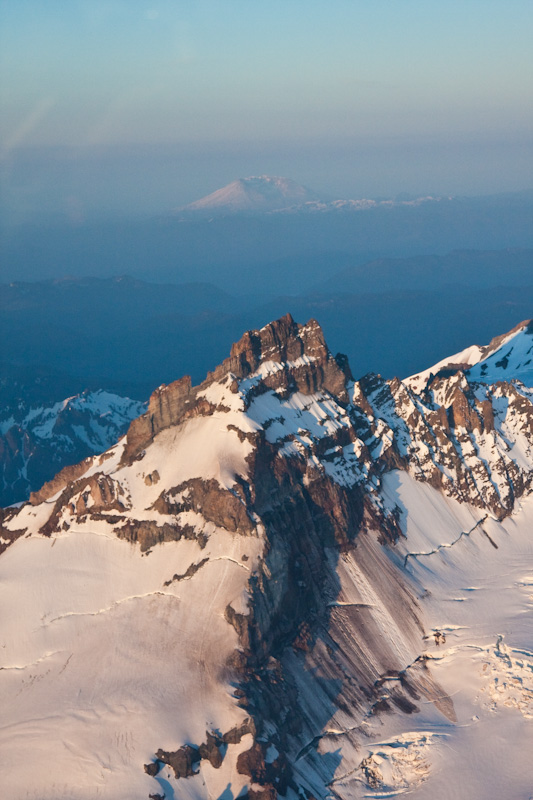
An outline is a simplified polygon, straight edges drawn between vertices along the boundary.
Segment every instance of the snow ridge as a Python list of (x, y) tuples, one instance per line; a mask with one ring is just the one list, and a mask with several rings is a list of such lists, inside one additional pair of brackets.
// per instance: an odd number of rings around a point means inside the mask
[(533, 320), (526, 320), (504, 335), (496, 337), (487, 345), (483, 347), (475, 345), (442, 360), (429, 369), (405, 379), (405, 383), (416, 393), (421, 393), (428, 385), (434, 376), (447, 372), (455, 372), (461, 369), (467, 373), (471, 381), (487, 384), (492, 384), (498, 381), (516, 380), (533, 389)]

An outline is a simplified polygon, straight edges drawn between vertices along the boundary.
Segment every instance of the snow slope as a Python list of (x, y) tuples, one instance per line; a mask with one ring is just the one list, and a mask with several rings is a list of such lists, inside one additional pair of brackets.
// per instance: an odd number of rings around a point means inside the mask
[(529, 320), (521, 323), (507, 334), (495, 338), (489, 345), (482, 347), (474, 345), (452, 356), (445, 358), (430, 368), (408, 378), (403, 382), (418, 394), (425, 388), (432, 377), (443, 370), (453, 371), (459, 369), (465, 370), (472, 381), (488, 384), (509, 380), (518, 380), (528, 387), (533, 388), (533, 321)]
[[(1, 746), (8, 768), (2, 782), (9, 798), (146, 798), (156, 785), (142, 768), (153, 761), (158, 744), (202, 743), (208, 731), (227, 732), (243, 723), (247, 716), (237, 705), (223, 667), (238, 644), (236, 634), (224, 619), (224, 609), (231, 603), (240, 611), (246, 611), (247, 583), (261, 545), (260, 538), (233, 534), (189, 511), (179, 515), (180, 522), (195, 527), (204, 536), (163, 543), (147, 554), (136, 544), (118, 539), (107, 521), (82, 518), (75, 522), (68, 506), (62, 512), (60, 530), (51, 538), (39, 536), (17, 539), (0, 563), (0, 603), (11, 612), (2, 630), (2, 668), (0, 673), (3, 713)], [(207, 430), (191, 419), (177, 442), (175, 430), (162, 431), (143, 463), (120, 468), (121, 445), (104, 462), (107, 474), (120, 483), (131, 518), (153, 517), (149, 510), (162, 488), (178, 485), (184, 477), (205, 476), (223, 480), (235, 470), (245, 471), (246, 449), (232, 433), (216, 447), (220, 419), (207, 420)], [(219, 797), (229, 783), (238, 793), (245, 779), (235, 771), (235, 758), (252, 737), (246, 734), (239, 743), (230, 746), (221, 770), (203, 764), (200, 781), (183, 783), (178, 796), (196, 798)], [(48, 503), (24, 507), (15, 518), (30, 530), (37, 530), (54, 506), (53, 496)], [(162, 475), (146, 484), (146, 471), (156, 462)], [(165, 770), (158, 779), (163, 788), (166, 784)], [(95, 473), (99, 458), (85, 474)], [(84, 498), (83, 488), (70, 502)], [(25, 769), (31, 751), (31, 770)]]
[(430, 377), (435, 376), (440, 370), (452, 369), (460, 364), (464, 368), (470, 365), (475, 365), (482, 359), (484, 348), (477, 345), (473, 345), (460, 352), (443, 359), (428, 369), (407, 378), (404, 381), (414, 392), (419, 393), (424, 389), (427, 384)]
[[(376, 740), (389, 742), (390, 748), (368, 744), (368, 754), (385, 778), (371, 789), (363, 780), (352, 796), (384, 796), (379, 793), (390, 789), (394, 796), (407, 789), (413, 798), (443, 800), (452, 797), (486, 800), (507, 797), (530, 799), (533, 782), (533, 765), (527, 754), (533, 730), (533, 499), (530, 495), (513, 516), (500, 523), (454, 501), (398, 471), (386, 476), (384, 490), (389, 501), (402, 506), (402, 525), (406, 538), (401, 540), (393, 558), (404, 558), (405, 570), (420, 588), (426, 633), (423, 661), (453, 703), (455, 720), (448, 721), (425, 702), (405, 733), (405, 721), (383, 719), (372, 732)], [(397, 741), (402, 742), (398, 755)]]
[[(6, 555), (0, 575), (2, 607), (18, 610), (3, 627), (2, 690), (3, 704), (1, 744), (4, 764), (2, 783), (5, 797), (93, 798), (98, 797), (122, 798), (147, 797), (156, 785), (141, 767), (153, 759), (154, 743), (163, 739), (169, 744), (203, 740), (208, 729), (228, 730), (245, 719), (229, 692), (220, 692), (219, 669), (237, 643), (223, 618), (209, 610), (241, 598), (251, 568), (240, 561), (244, 548), (253, 558), (255, 542), (247, 548), (227, 534), (218, 534), (216, 550), (208, 546), (203, 552), (195, 542), (163, 544), (147, 559), (132, 544), (110, 538), (93, 527), (90, 532), (73, 531), (51, 540), (31, 540), (31, 554), (20, 540)], [(180, 797), (207, 797), (221, 794), (228, 782), (239, 789), (243, 782), (227, 758), (222, 772), (203, 769), (204, 787), (180, 786)], [(206, 557), (210, 562), (187, 580), (185, 593), (181, 582), (164, 583)], [(32, 577), (32, 592), (28, 592), (26, 578), (29, 564), (39, 564)], [(211, 669), (201, 670), (200, 664), (208, 664)]]
[(533, 388), (533, 321), (529, 320), (523, 323), (516, 329), (508, 335), (490, 344), (483, 354), (483, 356), (468, 372), (470, 380), (485, 383), (492, 383), (511, 379), (520, 381), (526, 386)]

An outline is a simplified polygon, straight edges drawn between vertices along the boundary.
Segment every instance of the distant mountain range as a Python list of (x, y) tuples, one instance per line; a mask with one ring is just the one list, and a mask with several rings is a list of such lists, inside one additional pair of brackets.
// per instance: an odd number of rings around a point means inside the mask
[[(198, 380), (220, 360), (241, 329), (259, 326), (289, 310), (298, 319), (314, 316), (320, 318), (332, 347), (345, 348), (358, 375), (373, 368), (388, 377), (409, 375), (474, 341), (489, 341), (497, 331), (510, 328), (516, 319), (530, 317), (533, 304), (533, 250), (512, 250), (484, 252), (458, 251), (445, 255), (402, 259), (381, 259), (363, 264), (352, 264), (337, 271), (334, 263), (318, 283), (306, 271), (308, 261), (282, 262), (264, 276), (269, 290), (238, 297), (230, 284), (226, 290), (210, 284), (157, 284), (130, 278), (74, 278), (34, 283), (18, 282), (0, 285), (0, 336), (4, 343), (0, 389), (0, 406), (10, 414), (15, 397), (31, 397), (42, 407), (87, 390), (103, 389), (144, 400), (155, 386), (185, 372)], [(285, 275), (300, 283), (300, 292), (289, 295)]]
[(455, 250), (501, 250), (509, 248), (533, 248), (533, 192), (483, 197), (428, 198), (385, 200), (314, 200), (308, 190), (281, 179), (259, 177), (238, 181), (198, 202), (194, 208), (152, 218), (67, 221), (36, 225), (4, 226), (0, 233), (0, 280), (6, 282), (76, 276), (110, 277), (127, 274), (143, 280), (171, 283), (209, 282), (236, 295), (296, 294), (346, 268), (380, 259), (440, 255)]

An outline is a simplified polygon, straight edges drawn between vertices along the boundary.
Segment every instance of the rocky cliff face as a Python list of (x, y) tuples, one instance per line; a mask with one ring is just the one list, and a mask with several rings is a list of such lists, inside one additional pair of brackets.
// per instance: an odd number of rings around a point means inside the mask
[[(387, 458), (387, 451), (392, 450), (390, 458), (401, 461), (417, 480), (427, 482), (454, 498), (490, 512), (500, 519), (511, 513), (518, 498), (531, 489), (532, 477), (529, 466), (533, 427), (533, 392), (521, 383), (497, 383), (493, 385), (470, 383), (463, 371), (458, 371), (449, 378), (435, 377), (420, 395), (398, 380), (385, 382), (375, 375), (363, 379), (356, 388), (356, 398), (363, 406), (371, 409), (371, 429), (381, 444), (378, 459)], [(509, 443), (521, 442), (527, 456), (525, 463)]]
[[(155, 391), (145, 414), (132, 422), (125, 438), (108, 452), (62, 472), (17, 512), (9, 512), (1, 522), (0, 544), (6, 549), (20, 536), (63, 541), (90, 534), (130, 543), (146, 564), (165, 546), (176, 562), (155, 593), (177, 598), (176, 629), (182, 632), (184, 651), (197, 654), (194, 661), (176, 665), (177, 673), (193, 669), (210, 710), (205, 718), (196, 708), (188, 690), (174, 689), (174, 700), (190, 724), (152, 724), (140, 750), (145, 761), (128, 761), (131, 776), (138, 767), (154, 796), (165, 796), (170, 780), (179, 782), (175, 797), (308, 798), (355, 798), (353, 780), (368, 790), (387, 787), (374, 756), (366, 754), (364, 743), (386, 715), (411, 716), (428, 704), (449, 723), (457, 719), (452, 699), (434, 674), (423, 648), (428, 632), (421, 607), (424, 588), (402, 568), (413, 553), (404, 553), (407, 511), (389, 497), (386, 478), (396, 470), (468, 509), (476, 528), (489, 517), (503, 521), (532, 490), (533, 392), (520, 382), (488, 384), (472, 382), (463, 371), (434, 376), (419, 392), (399, 380), (385, 381), (374, 374), (354, 382), (345, 357), (330, 354), (318, 323), (297, 324), (288, 315), (258, 331), (249, 331), (232, 349), (229, 357), (196, 388), (187, 377)], [(199, 642), (188, 621), (191, 614), (205, 618)], [(231, 794), (215, 788), (218, 774), (231, 777)], [(208, 599), (199, 608), (195, 593), (206, 591)], [(222, 561), (229, 572), (212, 580)], [(219, 695), (224, 697), (225, 713), (217, 712)], [(201, 794), (199, 772), (208, 794)]]

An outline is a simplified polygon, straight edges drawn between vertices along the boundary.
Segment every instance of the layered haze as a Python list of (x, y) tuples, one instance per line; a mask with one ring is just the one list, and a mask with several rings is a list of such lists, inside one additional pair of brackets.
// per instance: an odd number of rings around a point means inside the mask
[(483, 194), (531, 188), (531, 4), (524, 0), (434, 4), (410, 0), (398, 6), (382, 0), (371, 4), (341, 0), (332, 9), (321, 2), (252, 4), (238, 0), (183, 3), (86, 0), (70, 4), (32, 0), (17, 4), (0, 2), (1, 70), (2, 211), (13, 221), (34, 220), (53, 213), (74, 220), (97, 214), (163, 213), (167, 208), (190, 203), (243, 175), (286, 175), (331, 197), (392, 196), (405, 191), (417, 194)]

